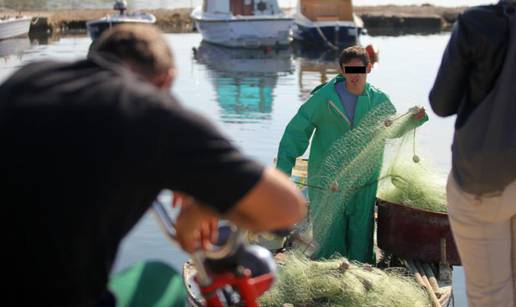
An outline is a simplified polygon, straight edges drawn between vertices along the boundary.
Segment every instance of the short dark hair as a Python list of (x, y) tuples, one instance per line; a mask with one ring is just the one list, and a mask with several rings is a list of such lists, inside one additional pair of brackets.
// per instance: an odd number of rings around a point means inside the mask
[(124, 24), (115, 26), (108, 31), (106, 31), (94, 42), (91, 51), (101, 55), (104, 54), (115, 57), (122, 61), (132, 65), (137, 71), (146, 77), (153, 77), (160, 74), (165, 73), (174, 66), (174, 61), (172, 53), (160, 30), (155, 27), (150, 25), (134, 24)]
[(365, 48), (363, 48), (359, 46), (350, 46), (352, 47), (345, 48), (341, 53), (339, 57), (339, 66), (342, 67), (344, 63), (347, 63), (354, 59), (358, 59), (362, 61), (364, 65), (368, 65), (370, 62), (369, 56)]

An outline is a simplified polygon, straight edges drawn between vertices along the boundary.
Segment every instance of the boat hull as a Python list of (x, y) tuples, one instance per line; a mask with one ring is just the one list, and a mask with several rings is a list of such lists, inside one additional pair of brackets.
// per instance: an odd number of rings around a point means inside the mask
[(86, 25), (87, 29), (89, 35), (92, 40), (96, 40), (102, 33), (107, 30), (114, 26), (122, 24), (155, 24), (156, 20), (155, 16), (151, 14), (143, 12), (137, 12), (124, 15), (119, 15), (107, 16), (98, 20), (89, 21)]
[(197, 29), (202, 35), (204, 40), (211, 43), (230, 47), (253, 48), (272, 46), (284, 46), (289, 44), (289, 34), (293, 19), (285, 17), (283, 18), (238, 18), (214, 20), (202, 19), (194, 19)]
[(26, 35), (27, 35), (30, 29), (31, 22), (32, 18), (30, 17), (20, 17), (22, 18), (11, 19), (0, 21), (0, 40)]
[(447, 263), (451, 265), (459, 265), (461, 264), (457, 249), (452, 235), (447, 213), (432, 212), (379, 200), (378, 203), (378, 229), (377, 233), (378, 247), (383, 250), (405, 259), (412, 259), (430, 263)]
[(310, 24), (295, 22), (292, 29), (292, 35), (294, 39), (304, 44), (316, 46), (327, 46), (328, 43), (337, 46), (349, 46), (357, 43), (360, 35), (361, 29), (352, 25), (345, 25), (337, 23), (333, 24), (327, 22), (323, 23), (312, 23)]

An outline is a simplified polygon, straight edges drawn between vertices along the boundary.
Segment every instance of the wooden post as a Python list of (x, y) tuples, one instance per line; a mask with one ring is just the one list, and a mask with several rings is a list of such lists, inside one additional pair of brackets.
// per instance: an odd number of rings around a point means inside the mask
[[(415, 275), (416, 281), (426, 289), (431, 299), (433, 307), (441, 307), (441, 306), (433, 290), (428, 281), (428, 280), (424, 274), (422, 275), (412, 260), (407, 260), (406, 262), (407, 266), (411, 272)], [(426, 279), (426, 282), (423, 280)]]
[(447, 247), (447, 243), (446, 238), (441, 238), (440, 241), (440, 247), (441, 259), (439, 263), (439, 280), (443, 281), (444, 280), (451, 282), (452, 280), (451, 271), (451, 267), (449, 263), (447, 261), (447, 253), (446, 251)]
[(427, 275), (429, 281), (434, 291), (435, 292), (439, 292), (439, 286), (436, 278), (429, 264), (427, 263), (422, 263), (422, 266), (426, 275)]

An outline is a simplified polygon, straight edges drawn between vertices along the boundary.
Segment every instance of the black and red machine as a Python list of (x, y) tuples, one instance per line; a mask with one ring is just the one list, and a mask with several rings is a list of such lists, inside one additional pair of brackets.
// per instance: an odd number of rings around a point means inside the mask
[[(236, 226), (229, 223), (220, 223), (218, 230), (218, 240), (210, 250), (199, 251), (191, 255), (191, 259), (185, 266), (183, 274), (189, 295), (189, 303), (194, 306), (218, 307), (227, 306), (245, 306), (252, 307), (259, 306), (257, 302), (260, 296), (264, 294), (274, 284), (276, 273), (276, 265), (272, 254), (266, 249), (257, 245), (246, 245), (241, 232)], [(161, 202), (155, 201), (152, 207), (154, 213), (165, 235), (174, 242), (176, 242), (175, 230), (174, 225)]]

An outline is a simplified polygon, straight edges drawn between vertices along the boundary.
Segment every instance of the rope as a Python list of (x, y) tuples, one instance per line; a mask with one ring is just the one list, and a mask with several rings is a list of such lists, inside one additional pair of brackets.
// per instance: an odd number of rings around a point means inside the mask
[(293, 180), (293, 183), (301, 185), (306, 187), (318, 189), (324, 191), (329, 191), (331, 190), (323, 187), (318, 186), (305, 183)]
[(416, 155), (416, 127), (413, 131), (413, 155)]
[(384, 125), (387, 127), (391, 126), (394, 122), (402, 118), (403, 117), (408, 115), (412, 113), (410, 110), (405, 113), (394, 118), (389, 118), (384, 121)]
[(420, 158), (419, 157), (416, 153), (416, 129), (418, 128), (414, 128), (413, 133), (413, 156), (412, 158), (414, 163), (418, 163), (420, 162)]
[(338, 47), (337, 47), (330, 42), (328, 40), (325, 36), (324, 34), (318, 25), (314, 22), (314, 24), (318, 32), (321, 37), (329, 47), (335, 50), (338, 50)]

